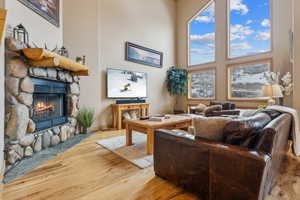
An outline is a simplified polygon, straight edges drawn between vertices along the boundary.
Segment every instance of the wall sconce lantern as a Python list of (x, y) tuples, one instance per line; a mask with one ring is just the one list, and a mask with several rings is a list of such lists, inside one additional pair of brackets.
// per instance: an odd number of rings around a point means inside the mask
[(13, 31), (13, 35), (14, 39), (22, 42), (27, 45), (29, 44), (29, 36), (28, 32), (25, 27), (21, 24), (17, 25), (16, 27), (14, 27)]

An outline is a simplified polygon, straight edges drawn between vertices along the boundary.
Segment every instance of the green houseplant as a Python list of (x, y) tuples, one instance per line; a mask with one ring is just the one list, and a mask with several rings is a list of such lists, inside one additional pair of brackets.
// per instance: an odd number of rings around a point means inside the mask
[(89, 129), (92, 125), (94, 121), (94, 113), (95, 113), (93, 109), (91, 108), (84, 108), (80, 109), (80, 110), (78, 114), (77, 119), (79, 122), (82, 129), (82, 133), (85, 134), (87, 133), (88, 127)]
[(187, 95), (188, 87), (188, 71), (184, 69), (179, 69), (175, 67), (171, 67), (167, 72), (167, 86), (168, 90), (172, 96), (173, 95), (185, 96)]

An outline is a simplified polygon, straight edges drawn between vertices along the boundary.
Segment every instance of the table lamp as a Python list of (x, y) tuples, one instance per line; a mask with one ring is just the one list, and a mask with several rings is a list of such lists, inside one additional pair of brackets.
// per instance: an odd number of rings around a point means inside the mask
[(283, 96), (281, 88), (278, 84), (273, 84), (275, 85), (267, 85), (263, 86), (263, 94), (265, 97), (269, 97), (268, 104), (268, 105), (272, 106), (270, 105), (275, 105), (276, 103), (275, 97), (276, 98), (282, 98)]

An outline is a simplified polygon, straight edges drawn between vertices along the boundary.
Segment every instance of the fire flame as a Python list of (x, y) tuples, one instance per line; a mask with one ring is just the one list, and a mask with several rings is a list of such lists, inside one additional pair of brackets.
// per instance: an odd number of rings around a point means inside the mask
[(53, 111), (54, 109), (54, 105), (48, 104), (48, 105), (43, 102), (38, 102), (35, 107), (35, 111), (38, 112), (43, 112), (48, 111), (46, 110)]

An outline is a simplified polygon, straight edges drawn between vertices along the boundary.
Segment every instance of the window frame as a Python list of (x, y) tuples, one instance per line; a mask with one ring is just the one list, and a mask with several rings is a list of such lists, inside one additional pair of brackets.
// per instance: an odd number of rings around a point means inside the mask
[(245, 66), (253, 64), (257, 64), (270, 63), (269, 67), (269, 71), (272, 72), (273, 70), (273, 60), (270, 56), (269, 58), (266, 58), (249, 61), (240, 62), (229, 64), (226, 65), (226, 83), (227, 81), (226, 88), (226, 97), (228, 101), (232, 101), (241, 102), (239, 101), (246, 102), (263, 102), (263, 103), (267, 102), (269, 98), (267, 97), (248, 98), (235, 98), (231, 97), (232, 92), (231, 91), (231, 78), (230, 69), (232, 68)]
[(189, 19), (186, 24), (187, 26), (187, 59), (187, 67), (190, 68), (202, 66), (213, 65), (215, 65), (217, 57), (216, 52), (216, 43), (217, 45), (216, 38), (217, 27), (216, 18), (216, 13), (215, 16), (215, 38), (214, 42), (215, 46), (214, 61), (210, 62), (203, 63), (199, 64), (192, 65), (190, 64), (191, 59), (190, 50), (190, 23), (202, 12), (206, 9), (213, 3), (215, 3), (215, 12), (216, 10), (216, 0), (209, 0), (206, 4)]
[[(265, 52), (261, 52), (249, 54), (241, 56), (233, 57), (231, 59), (230, 54), (230, 35), (231, 37), (230, 30), (230, 24), (231, 26), (230, 20), (230, 16), (231, 8), (230, 6), (231, 0), (225, 0), (227, 1), (226, 6), (226, 16), (227, 14), (226, 21), (226, 29), (227, 27), (226, 34), (226, 40), (225, 38), (226, 44), (226, 56), (225, 60), (230, 61), (239, 59), (243, 59), (250, 58), (261, 55), (265, 55), (267, 57), (268, 55), (273, 53), (274, 44), (273, 37), (274, 36), (273, 32), (273, 1), (271, 0), (269, 0), (270, 4), (269, 2), (270, 21), (270, 50)], [(255, 60), (255, 59), (256, 58), (252, 59)]]
[[(205, 68), (197, 69), (193, 70), (189, 70), (188, 75), (188, 94), (187, 98), (188, 100), (201, 101), (212, 101), (216, 100), (217, 92), (217, 74), (217, 68), (215, 67), (207, 67)], [(204, 72), (208, 72), (206, 71), (214, 71), (215, 76), (214, 83), (214, 97), (212, 98), (192, 98), (191, 93), (191, 83), (192, 73)]]

